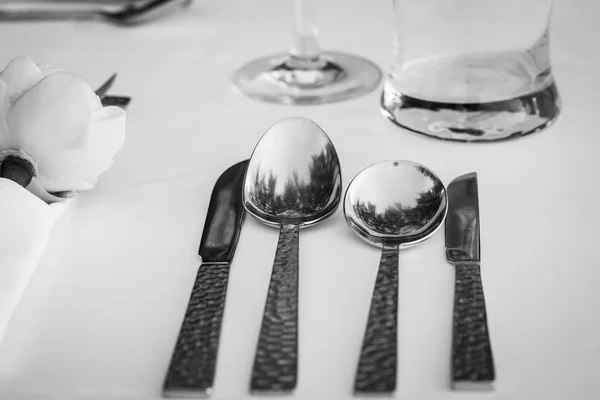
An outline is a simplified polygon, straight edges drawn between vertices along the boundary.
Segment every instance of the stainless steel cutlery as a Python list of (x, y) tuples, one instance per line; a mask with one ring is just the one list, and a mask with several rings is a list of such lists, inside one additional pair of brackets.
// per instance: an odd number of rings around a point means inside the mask
[(118, 25), (132, 25), (144, 23), (163, 15), (174, 8), (190, 4), (191, 0), (144, 0), (142, 1), (134, 1), (115, 6), (99, 5), (90, 1), (77, 4), (66, 4), (52, 1), (48, 2), (42, 1), (36, 2), (30, 1), (26, 2), (14, 1), (2, 3), (0, 7), (0, 21), (45, 20), (60, 20), (64, 19), (83, 20), (100, 19)]
[(455, 288), (452, 349), (452, 387), (456, 390), (490, 390), (495, 379), (495, 371), (487, 323), (487, 316), (480, 272), (480, 227), (477, 176), (474, 172), (457, 178), (448, 185), (449, 208), (446, 224), (446, 256), (448, 261), (455, 266)]
[(341, 197), (341, 171), (338, 156), (332, 143), (323, 130), (313, 121), (303, 118), (287, 118), (273, 125), (258, 142), (250, 160), (244, 184), (243, 197), (244, 207), (249, 214), (268, 225), (279, 228), (280, 233), (259, 336), (250, 385), (252, 393), (292, 393), (297, 382), (298, 331), (298, 268), (299, 228), (313, 225), (333, 214), (338, 207)]
[(354, 394), (391, 394), (396, 390), (397, 342), (398, 262), (399, 250), (419, 243), (431, 237), (443, 223), (447, 208), (447, 200), (445, 187), (436, 175), (424, 166), (406, 160), (392, 160), (375, 164), (361, 171), (350, 184), (344, 197), (344, 212), (348, 224), (357, 235), (368, 243), (382, 249), (382, 253), (377, 276), (354, 384)]
[(125, 109), (130, 102), (131, 98), (127, 96), (122, 96), (108, 95), (107, 93), (112, 87), (117, 77), (116, 73), (112, 74), (108, 80), (103, 83), (98, 89), (96, 89), (95, 93), (100, 99), (103, 106), (117, 106)]
[[(212, 194), (199, 250), (202, 260), (164, 384), (163, 393), (165, 397), (201, 397), (210, 395), (214, 381), (218, 347), (230, 266), (246, 212), (266, 224), (281, 229), (251, 376), (250, 392), (262, 394), (291, 394), (297, 385), (298, 339), (298, 252), (300, 227), (310, 226), (335, 213), (341, 198), (341, 173), (337, 153), (327, 135), (312, 121), (302, 118), (288, 118), (277, 123), (266, 132), (257, 145), (250, 159), (232, 166), (219, 177)], [(446, 189), (440, 179), (425, 166), (404, 160), (391, 160), (375, 164), (361, 171), (348, 186), (344, 198), (344, 212), (348, 225), (362, 240), (383, 249), (354, 382), (354, 393), (358, 395), (391, 394), (396, 390), (398, 271), (398, 250), (427, 240), (446, 221), (446, 257), (456, 268), (452, 345), (452, 390), (490, 389), (495, 377), (480, 271), (480, 244), (477, 175), (473, 173), (456, 178)], [(102, 93), (112, 84), (110, 80), (98, 90)]]
[(210, 201), (199, 250), (202, 263), (199, 268), (163, 387), (163, 396), (168, 397), (204, 397), (211, 393), (214, 381), (218, 349), (230, 267), (236, 248), (245, 214), (241, 198), (244, 175), (248, 164), (247, 160), (236, 164), (225, 171), (216, 182)]

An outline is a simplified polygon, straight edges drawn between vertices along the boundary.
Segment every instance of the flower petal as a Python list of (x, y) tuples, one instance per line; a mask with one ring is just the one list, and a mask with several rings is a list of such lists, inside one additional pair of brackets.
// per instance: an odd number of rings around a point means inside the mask
[(102, 109), (102, 103), (100, 97), (96, 95), (94, 91), (93, 91), (90, 86), (90, 90), (86, 92), (87, 98), (90, 108), (90, 110), (94, 111), (100, 109)]
[(70, 190), (82, 190), (91, 189), (96, 182), (98, 176), (109, 168), (112, 164), (112, 158), (122, 146), (125, 138), (125, 112), (117, 107), (107, 107), (102, 110), (93, 113), (92, 122), (89, 133), (88, 147), (84, 150), (69, 150), (52, 153), (48, 153), (38, 157), (37, 161), (40, 166), (38, 178), (41, 184), (51, 192)]
[[(35, 160), (37, 165), (37, 176), (34, 180), (44, 193), (53, 193), (91, 189), (97, 181), (98, 175), (107, 170), (112, 164), (112, 158), (123, 145), (125, 133), (125, 111), (117, 107), (102, 107), (100, 99), (89, 85), (79, 76), (68, 72), (45, 67), (41, 70), (27, 59), (21, 59), (21, 63), (31, 63), (42, 77), (13, 100), (15, 104), (0, 104), (0, 112), (5, 111), (6, 129), (0, 128), (0, 139), (7, 143), (13, 149), (25, 152)], [(0, 76), (0, 91), (3, 79), (15, 76), (13, 61)], [(3, 132), (9, 132), (6, 140), (1, 139)], [(7, 92), (11, 90), (11, 85), (6, 85)], [(29, 65), (21, 68), (28, 68), (33, 71)]]
[(1, 108), (5, 101), (5, 100), (6, 90), (7, 92), (7, 87), (5, 83), (0, 78), (0, 106)]
[(14, 145), (28, 153), (36, 160), (42, 155), (64, 149), (79, 149), (86, 148), (91, 116), (91, 112), (87, 98), (91, 89), (81, 77), (67, 72), (57, 72), (48, 76), (22, 95), (9, 111), (8, 120), (9, 131)]
[(108, 106), (92, 112), (92, 120), (90, 128), (88, 145), (90, 150), (104, 158), (112, 158), (120, 149), (123, 145), (125, 138), (126, 118), (126, 114), (124, 110), (115, 106)]
[(0, 74), (0, 79), (6, 84), (7, 88), (6, 96), (12, 101), (19, 97), (24, 91), (32, 87), (43, 78), (42, 72), (32, 60), (26, 57), (20, 57), (12, 60)]
[(38, 67), (42, 73), (43, 77), (45, 77), (53, 73), (65, 71), (64, 69), (48, 65), (37, 64)]
[(84, 190), (91, 189), (97, 181), (97, 177), (112, 165), (112, 158), (122, 146), (125, 138), (125, 111), (118, 107), (111, 106), (92, 112), (92, 121), (89, 131), (89, 138), (86, 150), (68, 150), (45, 154), (37, 158), (38, 165), (40, 165), (38, 179), (40, 183), (50, 192), (69, 190)]
[(7, 88), (5, 83), (0, 79), (0, 151), (12, 148), (12, 144), (8, 130), (8, 127), (6, 121), (6, 117), (8, 105), (5, 96)]
[[(91, 110), (95, 110), (103, 107), (100, 99), (92, 89), (87, 94), (89, 104)], [(67, 72), (64, 69), (48, 65), (37, 64), (37, 65), (41, 72), (43, 77), (50, 75), (57, 72)]]
[(50, 193), (44, 189), (38, 180), (34, 177), (31, 182), (27, 187), (27, 190), (32, 193), (39, 198), (49, 204), (54, 203), (60, 202), (64, 202), (68, 199), (75, 196), (75, 192)]
[(83, 152), (74, 150), (69, 150), (62, 152), (53, 154), (48, 157), (37, 161), (40, 166), (37, 178), (41, 185), (49, 192), (58, 192), (72, 190), (77, 191), (91, 189), (97, 181), (97, 177), (112, 165), (112, 159), (108, 158), (101, 158), (87, 152)]

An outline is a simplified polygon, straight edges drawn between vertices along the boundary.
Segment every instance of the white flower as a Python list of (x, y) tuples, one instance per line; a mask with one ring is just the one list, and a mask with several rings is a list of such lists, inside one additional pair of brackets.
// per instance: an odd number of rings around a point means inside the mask
[(32, 162), (36, 170), (35, 178), (27, 188), (40, 196), (40, 189), (47, 194), (92, 189), (99, 175), (111, 166), (113, 157), (123, 145), (125, 133), (125, 111), (118, 107), (103, 107), (98, 97), (90, 86), (78, 75), (65, 71), (44, 67), (40, 68), (28, 58), (16, 58), (0, 74), (0, 161), (10, 154), (20, 155)]

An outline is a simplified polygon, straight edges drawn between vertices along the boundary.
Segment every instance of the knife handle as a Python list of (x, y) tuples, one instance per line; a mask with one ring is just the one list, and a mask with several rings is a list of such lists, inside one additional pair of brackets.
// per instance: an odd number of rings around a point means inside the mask
[(101, 98), (101, 103), (104, 107), (111, 106), (116, 106), (125, 109), (130, 102), (131, 98), (127, 96), (122, 96), (106, 95), (102, 97)]
[(197, 275), (177, 341), (163, 387), (163, 396), (168, 397), (201, 397), (209, 395), (213, 386), (220, 333), (226, 296), (229, 271), (230, 264), (203, 264), (199, 269)]
[(354, 393), (359, 395), (368, 394), (390, 394), (394, 392), (396, 387), (397, 353), (397, 318), (398, 296), (398, 247), (383, 247), (381, 259), (376, 279), (366, 330), (364, 336), (358, 367), (354, 383)]
[(251, 379), (251, 393), (288, 394), (295, 390), (297, 380), (298, 324), (298, 264), (299, 242), (299, 225), (283, 225), (280, 230), (279, 239), (263, 317)]
[(452, 368), (452, 389), (457, 390), (490, 390), (495, 377), (495, 372), (488, 330), (484, 296), (480, 273), (480, 266), (476, 264), (456, 264), (455, 293), (453, 323)]

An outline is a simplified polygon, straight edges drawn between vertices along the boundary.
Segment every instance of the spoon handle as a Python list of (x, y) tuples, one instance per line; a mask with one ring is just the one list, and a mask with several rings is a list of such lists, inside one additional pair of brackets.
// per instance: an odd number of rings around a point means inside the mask
[(393, 247), (384, 247), (378, 271), (366, 329), (364, 336), (360, 358), (354, 384), (354, 394), (381, 394), (394, 393), (396, 386), (397, 345), (397, 317), (398, 295), (398, 246)]
[(456, 264), (455, 292), (453, 325), (452, 366), (452, 382), (454, 390), (490, 390), (495, 377), (495, 372), (487, 324), (487, 317), (483, 290), (480, 273), (480, 266), (476, 264)]
[(283, 225), (281, 228), (262, 323), (251, 379), (251, 392), (275, 394), (280, 393), (291, 393), (296, 387), (297, 374), (298, 284), (298, 267), (299, 225)]

